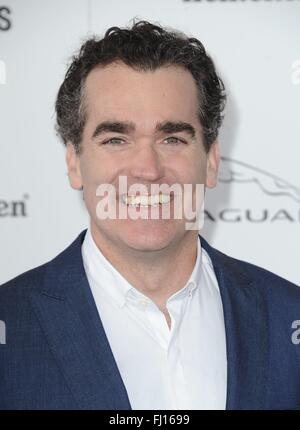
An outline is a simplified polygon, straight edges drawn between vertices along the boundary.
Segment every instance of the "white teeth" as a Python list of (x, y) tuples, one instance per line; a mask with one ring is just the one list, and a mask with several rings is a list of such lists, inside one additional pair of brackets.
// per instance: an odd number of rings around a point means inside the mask
[(148, 205), (148, 197), (146, 196), (140, 196), (137, 198), (135, 198), (135, 204), (139, 204), (138, 203), (142, 205)]
[(164, 204), (169, 202), (170, 201), (170, 197), (169, 195), (161, 194), (160, 193), (159, 200), (160, 198), (160, 203)]
[(160, 195), (156, 194), (158, 195), (151, 195), (150, 198), (151, 204), (156, 204), (156, 205), (160, 203)]
[(165, 204), (170, 202), (170, 196), (165, 194), (160, 194), (145, 196), (146, 195), (137, 196), (133, 196), (123, 195), (122, 198), (123, 202), (128, 205), (141, 206), (156, 206), (159, 204)]

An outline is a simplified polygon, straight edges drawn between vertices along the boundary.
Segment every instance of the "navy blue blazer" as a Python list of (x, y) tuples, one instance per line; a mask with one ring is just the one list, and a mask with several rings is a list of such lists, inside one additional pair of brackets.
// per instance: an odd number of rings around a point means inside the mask
[[(131, 408), (126, 390), (115, 361), (92, 295), (84, 269), (81, 253), (81, 247), (86, 231), (85, 229), (71, 245), (51, 261), (24, 273), (0, 287), (0, 319), (6, 323), (6, 344), (0, 345), (0, 409), (82, 409), (127, 410)], [(219, 285), (223, 306), (225, 322), (227, 355), (227, 409), (300, 409), (300, 343), (292, 342), (293, 321), (300, 320), (300, 288), (293, 284), (257, 266), (229, 257), (213, 248), (201, 237), (202, 244), (212, 261)]]

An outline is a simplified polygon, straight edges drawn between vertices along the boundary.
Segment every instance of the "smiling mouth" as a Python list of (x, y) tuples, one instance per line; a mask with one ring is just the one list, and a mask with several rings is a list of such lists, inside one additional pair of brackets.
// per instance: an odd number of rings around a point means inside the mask
[(162, 205), (168, 204), (172, 200), (172, 196), (168, 194), (158, 193), (160, 194), (150, 195), (137, 195), (133, 196), (127, 195), (122, 195), (122, 202), (128, 206), (141, 207), (156, 207)]

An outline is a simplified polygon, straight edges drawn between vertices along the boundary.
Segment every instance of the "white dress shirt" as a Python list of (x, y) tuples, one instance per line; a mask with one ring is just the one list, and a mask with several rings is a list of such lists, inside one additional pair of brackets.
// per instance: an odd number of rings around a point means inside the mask
[(201, 246), (200, 235), (198, 241), (196, 262), (189, 280), (185, 286), (170, 297), (166, 305), (171, 318), (171, 329), (168, 325), (164, 315), (153, 301), (130, 284), (103, 255), (95, 243), (88, 228), (82, 247), (82, 253), (85, 270), (103, 326), (127, 392), (132, 409), (189, 409), (225, 409), (227, 384), (227, 362), (223, 308), (217, 281), (210, 258), (207, 253)]

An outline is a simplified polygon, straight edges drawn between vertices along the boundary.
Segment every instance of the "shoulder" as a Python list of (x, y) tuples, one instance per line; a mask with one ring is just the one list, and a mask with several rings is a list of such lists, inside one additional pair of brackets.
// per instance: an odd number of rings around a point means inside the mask
[(16, 301), (20, 298), (24, 297), (30, 291), (37, 288), (42, 285), (46, 269), (50, 262), (31, 269), (21, 274), (1, 285), (0, 286), (0, 309), (8, 305), (11, 300), (16, 306)]
[(245, 273), (254, 279), (266, 284), (271, 287), (273, 286), (277, 288), (284, 287), (284, 288), (289, 287), (300, 293), (300, 289), (299, 286), (284, 278), (277, 274), (266, 269), (262, 267), (249, 262), (225, 255), (228, 261), (234, 268), (237, 268)]
[(0, 319), (5, 324), (7, 337), (14, 338), (16, 343), (17, 340), (28, 336), (29, 331), (35, 330), (34, 327), (36, 327), (35, 316), (32, 307), (30, 298), (32, 290), (37, 290), (42, 288), (45, 271), (49, 263), (47, 263), (27, 271), (12, 279), (0, 286)]
[(271, 294), (275, 294), (279, 296), (284, 295), (284, 296), (288, 295), (300, 299), (300, 287), (292, 282), (260, 266), (254, 264), (228, 255), (209, 245), (206, 240), (201, 237), (201, 243), (204, 249), (209, 256), (212, 264), (215, 270), (230, 274), (237, 279), (245, 280), (245, 284), (251, 284), (260, 285), (261, 290), (267, 291)]
[(77, 265), (81, 257), (81, 246), (86, 230), (84, 230), (79, 235), (70, 245), (59, 253), (59, 254), (49, 261), (37, 267), (31, 269), (19, 275), (0, 286), (0, 309), (2, 310), (12, 305), (15, 309), (19, 299), (23, 300), (32, 290), (39, 290), (43, 288), (46, 277), (51, 277), (51, 282), (54, 283), (61, 272), (69, 272), (73, 265)]

